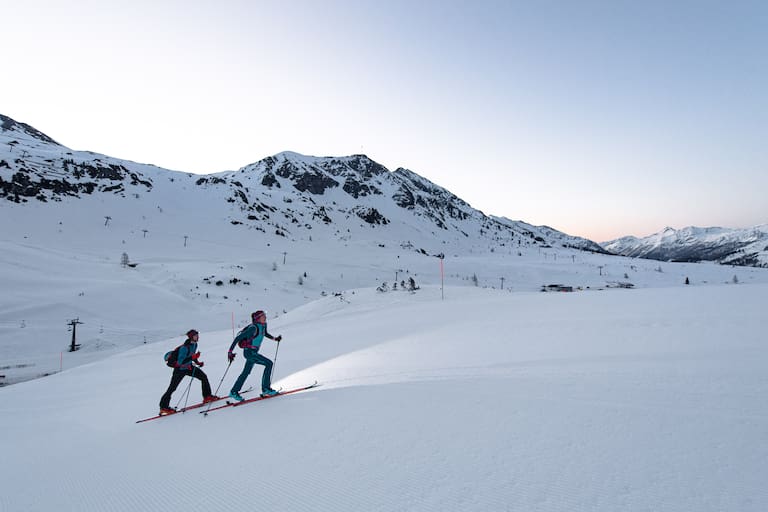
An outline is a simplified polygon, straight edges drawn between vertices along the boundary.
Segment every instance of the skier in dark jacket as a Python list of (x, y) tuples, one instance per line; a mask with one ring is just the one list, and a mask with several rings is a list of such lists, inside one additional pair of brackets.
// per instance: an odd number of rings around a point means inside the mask
[(230, 392), (229, 397), (237, 401), (242, 401), (243, 399), (239, 392), (255, 364), (263, 365), (264, 369), (262, 377), (262, 396), (271, 396), (277, 394), (277, 391), (271, 388), (271, 377), (273, 362), (258, 352), (264, 337), (274, 340), (279, 343), (282, 338), (281, 334), (275, 337), (267, 332), (266, 315), (264, 311), (259, 310), (251, 314), (252, 323), (239, 332), (233, 341), (228, 352), (228, 358), (231, 364), (235, 357), (234, 350), (237, 345), (244, 349), (245, 365), (241, 373)]
[(160, 403), (160, 415), (172, 414), (177, 411), (170, 407), (171, 396), (185, 376), (190, 376), (201, 381), (203, 400), (204, 404), (220, 398), (211, 394), (211, 388), (206, 374), (201, 369), (204, 365), (203, 361), (199, 361), (200, 353), (197, 349), (197, 342), (199, 339), (199, 332), (193, 329), (187, 332), (187, 338), (183, 344), (178, 349), (178, 354), (169, 386), (165, 393), (161, 398)]

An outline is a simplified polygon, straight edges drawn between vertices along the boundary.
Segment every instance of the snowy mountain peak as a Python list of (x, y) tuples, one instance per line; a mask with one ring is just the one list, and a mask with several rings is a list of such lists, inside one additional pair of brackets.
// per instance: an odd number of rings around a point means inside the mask
[[(60, 144), (48, 136), (36, 129), (24, 123), (18, 122), (7, 116), (0, 114), (0, 133), (8, 137), (16, 137), (26, 139), (32, 139), (46, 143), (60, 146)], [(8, 144), (13, 144), (13, 141), (9, 141)]]
[[(57, 144), (33, 128), (3, 117), (5, 130), (0, 133), (0, 198), (15, 203), (72, 201), (90, 196), (102, 196), (104, 200), (135, 203), (133, 209), (149, 210), (169, 201), (179, 202), (190, 218), (204, 209), (206, 216), (241, 229), (251, 229), (294, 240), (309, 239), (317, 235), (345, 240), (352, 236), (381, 243), (385, 241), (407, 245), (418, 239), (425, 252), (444, 253), (447, 246), (486, 248), (527, 245), (572, 247), (595, 252), (606, 252), (598, 244), (547, 228), (542, 230), (526, 224), (486, 216), (452, 193), (410, 170), (399, 168), (393, 172), (363, 154), (338, 157), (319, 157), (284, 151), (243, 167), (237, 171), (195, 176), (88, 152), (70, 150)], [(27, 138), (15, 137), (20, 133), (28, 134)]]
[(768, 228), (766, 224), (745, 229), (733, 229), (718, 227), (686, 227), (679, 230), (669, 227), (657, 233), (641, 238), (629, 236), (603, 243), (602, 246), (609, 251), (619, 255), (669, 261), (715, 261), (722, 264), (768, 267)]

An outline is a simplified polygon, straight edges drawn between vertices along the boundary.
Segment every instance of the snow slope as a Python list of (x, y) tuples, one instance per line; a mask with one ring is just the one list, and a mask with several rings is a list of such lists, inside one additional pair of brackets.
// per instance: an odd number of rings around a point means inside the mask
[[(228, 329), (234, 321), (239, 328), (254, 309), (268, 309), (272, 320), (307, 302), (356, 288), (370, 288), (414, 278), (419, 287), (441, 285), (440, 260), (406, 247), (366, 240), (301, 242), (255, 233), (243, 238), (229, 230), (233, 227), (217, 227), (217, 219), (200, 219), (186, 232), (190, 234), (188, 246), (168, 228), (155, 225), (146, 238), (117, 212), (108, 227), (102, 218), (93, 219), (94, 206), (84, 198), (71, 208), (60, 208), (56, 214), (62, 225), (50, 221), (50, 210), (36, 205), (6, 210), (0, 222), (7, 228), (0, 237), (0, 281), (8, 292), (0, 294), (0, 368), (1, 382), (13, 383), (108, 357), (122, 350), (179, 335), (192, 327), (205, 331)], [(475, 249), (447, 253), (444, 262), (445, 286), (493, 287), (514, 293), (538, 291), (543, 285), (554, 284), (593, 289), (628, 281), (638, 288), (681, 286), (687, 277), (695, 287), (738, 281), (742, 283), (768, 282), (768, 270), (743, 267), (732, 268), (711, 264), (672, 264), (587, 253), (571, 249), (519, 247), (504, 252)], [(66, 326), (71, 319), (78, 319), (77, 340), (83, 347), (75, 353), (66, 352), (72, 337)], [(119, 256), (124, 252), (139, 265), (135, 268), (122, 268)]]
[[(149, 344), (51, 376), (0, 389), (0, 438), (3, 442), (0, 470), (0, 511), (268, 510), (295, 511), (491, 510), (538, 511), (762, 511), (768, 509), (764, 478), (768, 471), (768, 380), (763, 317), (768, 301), (768, 284), (740, 284), (556, 293), (511, 293), (470, 287), (448, 288), (442, 301), (439, 287), (426, 287), (414, 294), (361, 289), (314, 301), (270, 321), (270, 332), (284, 335), (276, 367), (277, 386), (291, 387), (319, 380), (324, 384), (316, 390), (216, 412), (206, 417), (192, 412), (138, 425), (135, 420), (153, 414), (171, 373), (159, 359), (178, 339)], [(214, 388), (224, 374), (231, 330), (202, 333), (201, 350)], [(243, 363), (239, 356), (225, 377), (221, 393), (230, 387)], [(266, 340), (263, 353), (274, 357), (275, 344)], [(192, 384), (192, 399), (200, 397), (199, 383)], [(248, 382), (258, 382), (258, 367)]]
[[(751, 283), (768, 282), (768, 270), (651, 262), (605, 255), (595, 244), (548, 228), (484, 215), (450, 192), (406, 169), (388, 170), (364, 156), (312, 157), (286, 151), (235, 171), (201, 177), (64, 147), (34, 128), (0, 115), (0, 282), (5, 293), (0, 294), (0, 385), (12, 384), (99, 360), (130, 348), (179, 335), (191, 327), (207, 332), (239, 326), (253, 309), (268, 309), (273, 320), (297, 307), (320, 298), (358, 288), (391, 287), (413, 278), (418, 286), (490, 287), (515, 292), (530, 292), (552, 284), (588, 289), (631, 284), (637, 288), (679, 286), (687, 279), (695, 286), (732, 282)], [(67, 351), (73, 335), (66, 328), (77, 320), (76, 340), (82, 348), (73, 354)], [(445, 255), (442, 270), (437, 254)]]

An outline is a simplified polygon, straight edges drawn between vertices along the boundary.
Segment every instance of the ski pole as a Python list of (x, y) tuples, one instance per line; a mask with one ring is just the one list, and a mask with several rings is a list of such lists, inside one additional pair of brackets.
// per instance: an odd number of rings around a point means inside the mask
[(270, 375), (270, 384), (272, 381), (272, 377), (274, 373), (274, 370), (276, 365), (280, 342), (278, 341), (277, 343), (276, 350)]
[(192, 368), (192, 372), (190, 381), (189, 385), (187, 389), (184, 407), (185, 410), (186, 408), (188, 403), (188, 399), (190, 392), (192, 383), (194, 379), (194, 376), (196, 368), (193, 364)]
[(190, 381), (185, 391), (181, 396), (178, 401), (176, 407), (176, 409), (178, 409), (180, 405), (182, 400), (187, 396), (191, 387), (192, 381), (194, 379), (190, 379)]
[(231, 367), (232, 361), (230, 361), (217, 387), (215, 393), (214, 391), (214, 395), (218, 395), (218, 392), (229, 369)]
[[(218, 392), (229, 369), (231, 367), (232, 361), (230, 361), (214, 393), (214, 395), (218, 395)], [(207, 416), (208, 412), (212, 406), (214, 402), (209, 402), (208, 407), (206, 410), (202, 415)]]

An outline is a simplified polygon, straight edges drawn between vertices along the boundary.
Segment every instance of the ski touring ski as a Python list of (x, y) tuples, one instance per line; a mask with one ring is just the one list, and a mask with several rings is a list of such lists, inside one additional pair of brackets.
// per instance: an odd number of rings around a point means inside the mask
[(208, 413), (214, 411), (229, 407), (238, 407), (247, 404), (259, 401), (299, 392), (314, 388), (320, 385), (316, 380), (314, 383), (309, 385), (284, 391), (279, 391), (276, 395), (259, 396), (238, 402), (228, 400), (225, 404), (219, 405), (211, 408), (205, 411), (198, 411), (198, 412), (207, 416)]
[[(176, 414), (203, 407), (205, 406), (227, 398), (225, 395), (211, 402), (202, 402), (191, 405), (184, 408), (179, 409), (174, 413), (162, 415), (158, 415), (142, 419), (136, 421), (136, 423), (140, 423), (149, 421), (161, 418), (168, 416), (173, 416)], [(244, 394), (253, 391), (253, 387), (250, 387), (241, 393)]]

